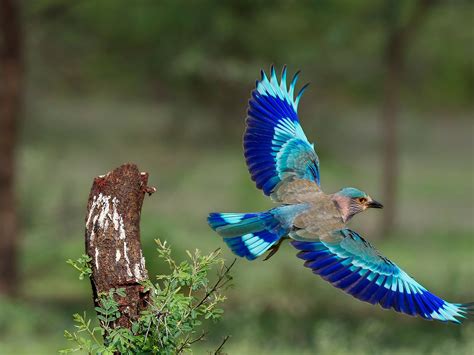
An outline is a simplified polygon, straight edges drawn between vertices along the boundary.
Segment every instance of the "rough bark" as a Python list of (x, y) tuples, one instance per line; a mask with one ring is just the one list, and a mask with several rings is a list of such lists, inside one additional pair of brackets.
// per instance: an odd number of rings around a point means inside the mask
[(412, 39), (429, 9), (436, 2), (432, 0), (419, 0), (413, 14), (405, 24), (401, 24), (399, 19), (400, 7), (399, 0), (390, 0), (387, 7), (387, 41), (384, 53), (384, 59), (386, 70), (384, 85), (384, 97), (382, 107), (382, 128), (384, 141), (383, 158), (383, 172), (382, 181), (385, 211), (383, 215), (382, 227), (383, 235), (389, 235), (394, 229), (396, 225), (396, 210), (398, 190), (399, 163), (398, 154), (398, 124), (400, 109), (400, 94), (404, 70), (406, 53)]
[(21, 104), (23, 73), (22, 54), (22, 36), (19, 11), (19, 6), (15, 0), (0, 0), (0, 293), (13, 296), (18, 289), (19, 278), (17, 264), (19, 230), (15, 196), (15, 149), (17, 142), (18, 123), (21, 109)]
[(92, 275), (91, 279), (95, 305), (98, 306), (98, 294), (106, 293), (112, 288), (124, 288), (127, 297), (119, 297), (118, 301), (120, 306), (121, 317), (113, 325), (130, 328), (132, 321), (136, 320), (142, 309), (146, 308), (148, 295), (139, 283), (148, 277), (140, 241), (140, 216), (145, 193), (151, 194), (156, 189), (147, 187), (148, 174), (139, 171), (135, 164), (125, 164), (103, 176), (95, 178), (90, 192), (87, 210), (85, 239), (86, 243), (86, 252), (92, 259)]

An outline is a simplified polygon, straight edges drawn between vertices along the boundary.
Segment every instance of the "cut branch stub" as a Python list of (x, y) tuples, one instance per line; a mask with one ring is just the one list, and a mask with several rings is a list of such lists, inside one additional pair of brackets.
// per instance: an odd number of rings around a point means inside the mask
[(140, 283), (148, 277), (140, 241), (140, 218), (142, 205), (145, 193), (151, 193), (156, 190), (147, 186), (148, 174), (139, 171), (135, 164), (125, 164), (103, 176), (95, 178), (90, 192), (87, 210), (85, 239), (86, 243), (86, 252), (92, 259), (92, 274), (91, 279), (95, 305), (99, 306), (98, 295), (106, 293), (112, 288), (123, 288), (127, 297), (118, 297), (121, 315), (114, 325), (131, 328), (131, 321), (136, 320), (141, 310), (145, 308), (148, 297)]

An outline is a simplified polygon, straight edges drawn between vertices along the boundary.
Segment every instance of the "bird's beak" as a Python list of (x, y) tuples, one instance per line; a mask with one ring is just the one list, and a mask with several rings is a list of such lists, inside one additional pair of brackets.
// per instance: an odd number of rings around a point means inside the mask
[(367, 206), (370, 208), (379, 208), (379, 209), (383, 208), (383, 205), (380, 203), (374, 200), (372, 200), (368, 202)]

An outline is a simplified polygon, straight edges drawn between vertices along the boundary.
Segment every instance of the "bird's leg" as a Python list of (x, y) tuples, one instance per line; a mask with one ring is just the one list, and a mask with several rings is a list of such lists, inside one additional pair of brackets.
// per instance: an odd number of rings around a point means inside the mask
[(285, 238), (281, 238), (280, 240), (269, 249), (270, 251), (268, 255), (262, 260), (265, 261), (271, 258), (279, 249), (281, 245), (281, 244)]

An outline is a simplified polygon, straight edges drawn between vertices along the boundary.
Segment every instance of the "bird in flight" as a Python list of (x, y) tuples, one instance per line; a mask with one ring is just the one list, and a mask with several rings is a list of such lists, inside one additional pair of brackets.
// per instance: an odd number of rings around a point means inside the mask
[(297, 256), (305, 261), (303, 265), (333, 285), (360, 300), (410, 315), (430, 320), (458, 322), (474, 311), (474, 303), (459, 304), (447, 302), (430, 292), (394, 263), (382, 255), (368, 242), (356, 232), (348, 228), (347, 224), (353, 216), (370, 208), (382, 208), (383, 206), (366, 193), (356, 188), (346, 187), (332, 194), (326, 194), (321, 189), (319, 160), (313, 145), (308, 140), (300, 124), (297, 112), (298, 105), (307, 84), (295, 96), (295, 88), (299, 73), (295, 73), (288, 87), (286, 66), (282, 71), (280, 80), (272, 66), (269, 79), (263, 70), (250, 99), (243, 144), (247, 167), (256, 186), (280, 206), (267, 211), (252, 213), (211, 213), (208, 218), (209, 225), (220, 235), (231, 250), (238, 256), (253, 260), (268, 252), (267, 259), (277, 252), (283, 240), (290, 239), (292, 246), (299, 250)]

